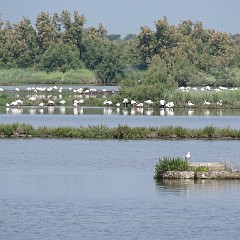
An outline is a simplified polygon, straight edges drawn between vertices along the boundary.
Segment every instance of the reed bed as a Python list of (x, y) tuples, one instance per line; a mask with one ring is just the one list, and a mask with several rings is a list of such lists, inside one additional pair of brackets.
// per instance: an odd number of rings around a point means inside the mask
[(1, 69), (0, 72), (0, 85), (13, 85), (36, 84), (89, 84), (96, 83), (96, 76), (92, 71), (85, 69), (81, 69), (66, 71), (68, 72), (63, 73), (59, 71), (56, 71), (48, 73), (43, 71), (39, 71), (31, 69)]
[(225, 128), (216, 127), (212, 126), (207, 126), (203, 128), (197, 129), (190, 129), (184, 128), (180, 126), (174, 127), (175, 126), (159, 127), (130, 127), (126, 125), (120, 125), (116, 127), (112, 128), (102, 125), (83, 127), (82, 126), (77, 128), (71, 127), (60, 127), (52, 128), (44, 126), (39, 127), (35, 128), (31, 125), (26, 124), (22, 123), (16, 123), (12, 124), (0, 124), (0, 136), (3, 138), (21, 137), (56, 138), (75, 138), (98, 139), (167, 139), (235, 139), (240, 140), (240, 129), (233, 129), (229, 127)]

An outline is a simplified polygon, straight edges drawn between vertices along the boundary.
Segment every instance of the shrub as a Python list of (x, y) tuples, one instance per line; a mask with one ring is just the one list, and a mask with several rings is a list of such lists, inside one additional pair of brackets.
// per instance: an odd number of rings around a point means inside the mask
[(119, 125), (118, 127), (114, 129), (113, 133), (113, 137), (117, 139), (128, 139), (132, 138), (132, 132), (130, 127), (126, 125), (122, 126), (124, 125)]
[(160, 161), (156, 164), (155, 169), (155, 171), (158, 175), (160, 172), (160, 174), (167, 171), (184, 171), (188, 170), (189, 166), (189, 162), (179, 157), (164, 157), (161, 159), (158, 160)]

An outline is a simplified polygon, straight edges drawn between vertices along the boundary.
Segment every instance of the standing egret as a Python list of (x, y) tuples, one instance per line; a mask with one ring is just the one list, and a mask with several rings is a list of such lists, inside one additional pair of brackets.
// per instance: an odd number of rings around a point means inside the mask
[(188, 151), (185, 157), (185, 160), (188, 161), (191, 159), (190, 151), (189, 153)]
[(126, 107), (129, 102), (130, 101), (126, 98), (124, 98), (122, 102), (122, 104), (126, 105), (124, 106)]
[(211, 103), (205, 100), (204, 101), (204, 105), (208, 105), (206, 106), (211, 105)]
[(218, 103), (217, 101), (217, 105), (222, 106), (223, 102), (221, 99)]
[(162, 99), (158, 102), (160, 103), (160, 108), (164, 108), (166, 103), (166, 101)]
[(193, 107), (195, 105), (190, 101), (189, 100), (187, 104), (189, 107)]
[(165, 107), (169, 108), (173, 108), (174, 107), (174, 103), (172, 102), (167, 102), (165, 105)]
[(143, 102), (146, 103), (149, 108), (153, 103), (152, 100), (149, 99)]

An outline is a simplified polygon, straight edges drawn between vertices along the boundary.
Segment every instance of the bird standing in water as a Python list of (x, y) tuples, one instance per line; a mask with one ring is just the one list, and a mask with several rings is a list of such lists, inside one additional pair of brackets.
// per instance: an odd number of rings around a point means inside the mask
[(185, 157), (185, 160), (188, 161), (191, 159), (190, 151), (189, 153), (188, 151)]

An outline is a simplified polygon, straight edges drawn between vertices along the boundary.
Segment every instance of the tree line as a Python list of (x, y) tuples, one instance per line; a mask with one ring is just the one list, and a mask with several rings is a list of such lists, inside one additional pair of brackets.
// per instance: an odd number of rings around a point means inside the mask
[(86, 20), (85, 16), (80, 14), (75, 10), (72, 15), (69, 11), (64, 10), (60, 14), (56, 13), (52, 15), (46, 12), (39, 13), (34, 24), (25, 17), (18, 23), (3, 22), (0, 18), (0, 69), (8, 69), (15, 68), (40, 70), (48, 72), (57, 71), (66, 72), (72, 69), (88, 69), (94, 72), (102, 84), (112, 84), (122, 82), (126, 85), (133, 87), (140, 83), (144, 85), (155, 84), (167, 84), (171, 86), (179, 85), (183, 86), (190, 85), (216, 85), (233, 86), (238, 84), (240, 61), (240, 38), (239, 34), (232, 36), (223, 32), (219, 32), (212, 29), (204, 29), (202, 22), (186, 20), (175, 26), (168, 23), (168, 17), (155, 21), (155, 31), (146, 26), (141, 27), (138, 35), (129, 34), (121, 40), (121, 34), (108, 34), (107, 30), (101, 23), (96, 27), (85, 27)]

